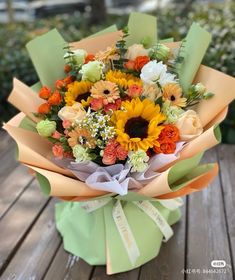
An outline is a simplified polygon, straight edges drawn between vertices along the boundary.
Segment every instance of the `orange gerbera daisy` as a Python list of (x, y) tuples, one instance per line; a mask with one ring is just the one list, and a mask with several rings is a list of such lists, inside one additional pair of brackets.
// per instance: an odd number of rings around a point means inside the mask
[(101, 98), (103, 99), (103, 103), (106, 104), (110, 103), (114, 103), (116, 99), (120, 98), (118, 86), (114, 83), (113, 82), (100, 80), (93, 85), (91, 89), (91, 96), (96, 99)]
[(115, 60), (119, 58), (119, 56), (117, 52), (117, 49), (114, 47), (109, 47), (104, 51), (98, 51), (100, 52), (96, 53), (95, 58), (96, 60), (103, 61), (105, 63), (106, 63), (110, 60)]
[(182, 97), (182, 90), (179, 84), (175, 83), (169, 83), (165, 85), (164, 85), (162, 89), (163, 93), (163, 100), (166, 101), (166, 100), (170, 101), (170, 102), (172, 106), (185, 107), (187, 99)]
[(75, 145), (79, 144), (85, 147), (90, 148), (95, 148), (96, 144), (95, 145), (95, 140), (91, 135), (90, 131), (84, 128), (82, 128), (76, 127), (75, 129), (68, 133), (69, 138), (68, 141), (70, 147), (73, 148)]

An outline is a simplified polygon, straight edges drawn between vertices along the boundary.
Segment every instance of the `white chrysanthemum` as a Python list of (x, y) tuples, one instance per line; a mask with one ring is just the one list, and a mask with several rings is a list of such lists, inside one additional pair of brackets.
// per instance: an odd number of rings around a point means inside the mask
[(142, 68), (140, 76), (143, 82), (147, 84), (153, 84), (158, 83), (162, 86), (166, 85), (164, 84), (175, 82), (175, 75), (167, 72), (167, 66), (161, 62), (158, 62), (155, 60), (149, 62)]

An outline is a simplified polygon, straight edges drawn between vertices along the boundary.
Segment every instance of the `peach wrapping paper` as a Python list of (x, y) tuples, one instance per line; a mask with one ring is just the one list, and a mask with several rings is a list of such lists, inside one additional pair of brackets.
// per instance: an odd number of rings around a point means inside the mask
[(57, 172), (54, 172), (33, 166), (27, 165), (30, 168), (37, 172), (46, 177), (50, 184), (50, 189), (51, 187), (50, 194), (52, 196), (56, 196), (60, 197), (67, 196), (75, 196), (75, 197), (79, 196), (93, 197), (100, 196), (106, 194), (106, 192), (91, 189), (84, 183), (76, 179), (70, 178), (63, 175)]
[[(18, 130), (15, 128), (19, 125), (15, 123), (14, 127), (11, 121), (3, 127), (11, 134), (18, 144), (20, 152), (20, 161), (27, 164), (31, 168), (46, 176), (51, 185), (51, 195), (63, 197), (73, 200), (79, 200), (87, 197), (92, 198), (106, 193), (92, 190), (83, 183), (63, 175), (72, 176), (68, 172), (57, 167), (46, 158), (50, 148), (50, 144), (45, 144), (43, 139), (35, 133), (26, 131), (22, 129)], [(212, 99), (201, 102), (196, 109), (203, 124), (206, 129), (202, 135), (188, 143), (182, 151), (179, 160), (185, 159), (191, 157), (197, 153), (208, 149), (219, 143), (214, 135), (213, 130), (215, 125), (222, 121), (226, 114), (226, 108), (233, 99), (235, 95), (235, 79), (208, 67), (201, 65), (197, 74), (194, 82), (202, 82), (209, 92), (210, 91), (216, 94)], [(171, 167), (166, 170), (159, 176), (140, 190), (141, 194), (148, 196), (169, 198), (177, 196), (181, 196), (200, 189), (206, 186), (216, 175), (219, 169), (216, 164), (212, 169), (206, 173), (195, 178), (191, 181), (179, 191), (173, 193), (168, 184), (168, 174)], [(14, 87), (8, 101), (11, 103), (35, 122), (39, 121), (32, 114), (42, 102), (40, 98), (28, 87), (16, 79), (14, 79)], [(79, 42), (70, 43), (73, 49), (84, 48), (89, 52), (94, 53), (98, 51), (114, 45), (121, 35), (120, 31), (119, 31), (93, 38), (84, 39)], [(165, 43), (171, 48), (176, 48), (180, 43)], [(32, 153), (34, 157), (29, 157), (29, 148)], [(30, 141), (35, 143), (30, 145)], [(28, 137), (28, 141), (24, 139)], [(42, 144), (42, 148), (38, 148)]]
[(18, 157), (19, 161), (25, 164), (28, 164), (57, 172), (68, 176), (72, 176), (71, 172), (68, 171), (59, 167), (50, 161), (47, 157), (51, 154), (52, 144), (47, 140), (36, 133), (22, 129), (22, 128), (17, 127), (6, 124), (4, 127), (7, 131), (16, 141), (18, 145)]
[(8, 99), (8, 101), (32, 120), (35, 122), (37, 122), (40, 120), (34, 116), (33, 112), (37, 112), (38, 106), (45, 102), (29, 87), (20, 81), (18, 79), (14, 78), (13, 83), (13, 89)]

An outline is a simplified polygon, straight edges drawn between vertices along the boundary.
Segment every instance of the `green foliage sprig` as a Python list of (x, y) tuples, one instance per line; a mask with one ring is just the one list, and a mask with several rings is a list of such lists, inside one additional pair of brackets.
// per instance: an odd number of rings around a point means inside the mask
[(179, 71), (184, 61), (185, 47), (186, 39), (183, 39), (179, 48), (176, 53), (174, 58), (173, 59), (168, 61), (168, 66), (171, 72), (173, 72), (178, 78), (179, 74)]
[(124, 63), (128, 60), (125, 57), (126, 51), (127, 53), (126, 40), (125, 40), (129, 35), (128, 27), (127, 26), (123, 28), (122, 31), (123, 34), (121, 38), (116, 44), (117, 53), (119, 54), (119, 59), (114, 61), (113, 62), (114, 68), (119, 69), (124, 69)]

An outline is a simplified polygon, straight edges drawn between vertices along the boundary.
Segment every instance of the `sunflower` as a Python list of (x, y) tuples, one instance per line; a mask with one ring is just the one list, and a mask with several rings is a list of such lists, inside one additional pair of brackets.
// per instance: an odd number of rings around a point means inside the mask
[(126, 89), (130, 86), (134, 84), (141, 86), (142, 86), (142, 82), (140, 78), (135, 77), (134, 75), (125, 73), (118, 70), (111, 70), (107, 72), (106, 76), (106, 80), (112, 82), (116, 84), (124, 89)]
[(116, 84), (109, 81), (106, 81), (100, 80), (93, 85), (91, 89), (91, 97), (96, 98), (94, 99), (101, 98), (102, 98), (104, 103), (104, 104), (113, 103), (114, 103), (116, 99), (120, 98), (118, 86)]
[(187, 99), (182, 97), (182, 90), (178, 83), (166, 83), (168, 84), (164, 85), (162, 89), (163, 93), (163, 99), (164, 101), (169, 100), (172, 106), (185, 107)]
[(66, 93), (65, 94), (65, 101), (67, 106), (71, 106), (77, 102), (80, 102), (85, 107), (89, 105), (90, 101), (90, 90), (93, 84), (91, 82), (87, 81), (74, 81), (74, 82), (68, 85), (68, 89)]
[(158, 138), (160, 134), (162, 129), (165, 128), (160, 124), (165, 120), (165, 116), (160, 112), (160, 106), (156, 105), (151, 101), (145, 98), (142, 102), (139, 98), (135, 98), (130, 101), (126, 101), (122, 102), (122, 106), (123, 110), (119, 110), (114, 113), (112, 120), (115, 124), (116, 128), (117, 140), (123, 147), (125, 149), (129, 151), (136, 151), (140, 149), (146, 151), (150, 148), (155, 146), (159, 146)]
[(68, 133), (69, 138), (68, 141), (70, 147), (72, 148), (78, 144), (79, 144), (85, 147), (90, 148), (95, 148), (96, 145), (95, 140), (91, 135), (90, 131), (84, 128), (82, 128), (76, 127), (75, 129)]

